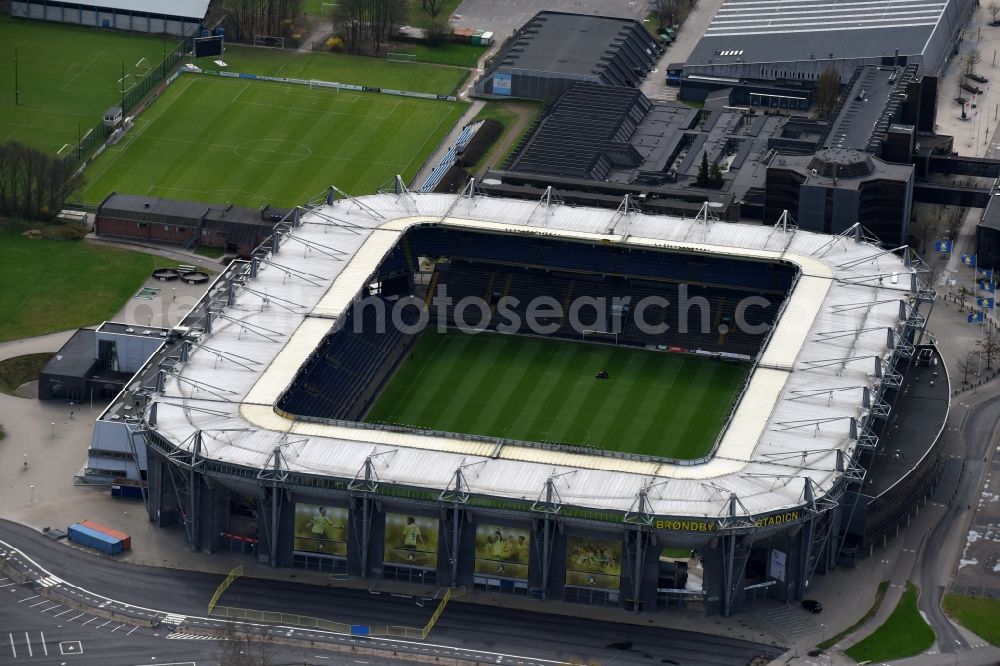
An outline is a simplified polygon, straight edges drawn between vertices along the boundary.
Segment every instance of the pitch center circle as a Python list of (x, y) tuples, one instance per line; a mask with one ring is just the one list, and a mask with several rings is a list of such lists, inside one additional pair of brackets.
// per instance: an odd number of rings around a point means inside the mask
[(234, 150), (240, 158), (250, 161), (268, 164), (284, 164), (298, 162), (308, 159), (312, 154), (311, 148), (301, 143), (280, 139), (273, 139), (266, 138), (245, 141), (237, 145)]

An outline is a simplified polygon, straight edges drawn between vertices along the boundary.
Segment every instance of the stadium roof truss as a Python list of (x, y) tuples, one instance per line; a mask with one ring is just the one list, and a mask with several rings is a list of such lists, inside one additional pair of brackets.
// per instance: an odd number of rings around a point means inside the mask
[[(664, 516), (714, 520), (719, 527), (753, 528), (754, 517), (800, 509), (803, 519), (822, 512), (858, 474), (857, 454), (875, 444), (868, 420), (889, 410), (881, 392), (899, 380), (895, 360), (912, 352), (905, 329), (920, 325), (919, 300), (934, 297), (907, 250), (884, 250), (868, 240), (859, 224), (837, 237), (793, 228), (713, 222), (708, 213), (695, 219), (645, 215), (628, 205), (618, 211), (564, 206), (547, 197), (538, 203), (478, 196), (474, 187), (459, 195), (413, 194), (397, 184), (394, 191), (354, 199), (336, 191), (291, 213), (250, 262), (235, 262), (191, 313), (210, 311), (190, 332), (179, 356), (159, 365), (158, 379), (149, 387), (144, 426), (187, 461), (234, 465), (274, 484), (294, 474), (339, 479), (344, 486), (372, 493), (382, 484), (421, 489), (444, 501), (465, 502), (471, 495), (511, 500), (543, 512), (569, 506), (645, 524)], [(410, 227), (428, 223), (509, 234), (529, 234), (795, 264), (800, 272), (711, 458), (682, 462), (445, 433), (435, 434), (356, 423), (296, 419), (276, 411), (275, 404), (310, 355), (371, 279), (386, 254)]]

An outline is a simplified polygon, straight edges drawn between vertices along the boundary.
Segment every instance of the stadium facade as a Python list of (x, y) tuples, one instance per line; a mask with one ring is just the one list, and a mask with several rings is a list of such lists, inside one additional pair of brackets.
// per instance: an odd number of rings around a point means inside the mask
[(198, 36), (209, 7), (209, 0), (93, 0), (81, 2), (63, 2), (59, 0), (13, 0), (9, 3), (11, 16), (17, 17), (44, 20), (92, 27), (117, 29), (155, 34), (167, 34), (184, 37)]
[[(361, 198), (339, 197), (336, 191), (291, 213), (248, 261), (234, 262), (98, 420), (88, 466), (147, 480), (149, 520), (179, 529), (195, 551), (242, 550), (273, 566), (294, 566), (366, 577), (449, 585), (648, 611), (674, 604), (701, 604), (707, 613), (733, 614), (758, 595), (800, 600), (814, 576), (870, 547), (865, 514), (872, 506), (882, 538), (920, 505), (937, 477), (940, 432), (947, 414), (947, 375), (935, 379), (944, 392), (931, 426), (910, 439), (914, 452), (897, 456), (896, 480), (872, 498), (868, 469), (884, 453), (886, 425), (906, 384), (934, 297), (924, 266), (907, 250), (882, 250), (858, 225), (839, 235), (713, 221), (708, 205), (695, 220), (642, 214), (626, 199), (618, 211), (484, 197), (472, 185), (461, 195), (411, 194), (404, 189)], [(531, 278), (507, 288), (557, 292), (568, 283), (610, 284), (633, 295), (656, 283), (697, 285), (711, 305), (725, 308), (744, 292), (770, 293), (774, 308), (760, 315), (772, 325), (749, 337), (714, 329), (706, 335), (659, 332), (656, 344), (626, 326), (618, 342), (715, 359), (749, 358), (751, 372), (709, 456), (686, 460), (357, 422), (408, 348), (407, 318), (389, 336), (369, 337), (351, 326), (360, 300), (415, 303), (418, 314), (437, 283), (492, 294), (487, 274), (526, 270)], [(688, 558), (664, 558), (665, 548), (691, 550), (701, 583), (684, 571)], [(436, 315), (453, 324), (454, 311)]]

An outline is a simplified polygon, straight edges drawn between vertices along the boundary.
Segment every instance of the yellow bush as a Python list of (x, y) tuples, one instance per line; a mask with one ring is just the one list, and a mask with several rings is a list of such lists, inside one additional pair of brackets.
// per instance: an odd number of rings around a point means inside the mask
[(344, 40), (339, 37), (331, 37), (327, 39), (326, 44), (327, 48), (331, 51), (342, 51), (344, 46)]

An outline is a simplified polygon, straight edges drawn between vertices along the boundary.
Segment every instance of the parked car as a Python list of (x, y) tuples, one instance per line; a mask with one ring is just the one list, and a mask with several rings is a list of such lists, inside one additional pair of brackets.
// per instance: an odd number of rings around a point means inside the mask
[(806, 599), (801, 602), (801, 606), (805, 609), (814, 614), (817, 614), (821, 612), (823, 608), (822, 604), (818, 600)]

